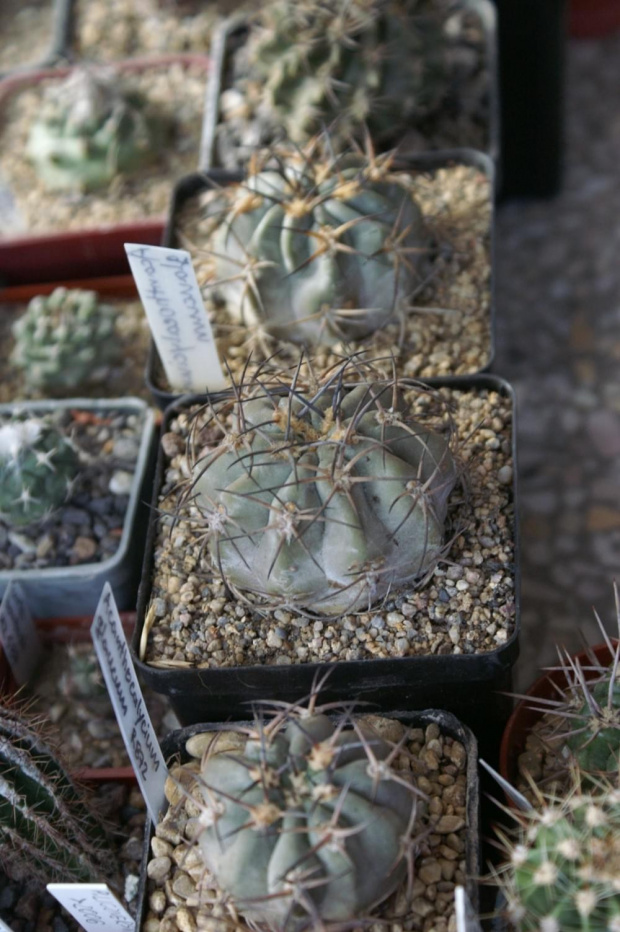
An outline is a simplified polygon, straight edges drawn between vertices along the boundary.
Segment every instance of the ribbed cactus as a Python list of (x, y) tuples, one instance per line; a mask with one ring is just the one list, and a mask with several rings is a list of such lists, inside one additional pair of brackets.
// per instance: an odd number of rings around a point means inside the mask
[(225, 188), (209, 206), (206, 226), (211, 228), (206, 241), (196, 244), (213, 255), (213, 289), (225, 301), (229, 314), (251, 328), (259, 326), (276, 338), (312, 346), (360, 340), (394, 320), (403, 320), (410, 308), (412, 296), (422, 277), (419, 265), (431, 248), (419, 208), (411, 192), (408, 173), (393, 170), (392, 159), (355, 156), (335, 158), (318, 142), (301, 153), (287, 151), (263, 168), (258, 160), (243, 183)]
[(84, 792), (75, 786), (41, 733), (41, 725), (17, 708), (1, 707), (0, 712), (0, 863), (12, 873), (36, 882), (64, 881), (93, 882), (108, 879), (113, 861), (100, 820), (91, 810)]
[(70, 441), (64, 438), (60, 432), (40, 418), (16, 415), (0, 428), (0, 519), (12, 526), (24, 526), (47, 519), (67, 498), (78, 469), (78, 457)]
[(534, 809), (518, 816), (519, 826), (515, 839), (504, 840), (510, 860), (499, 872), (499, 880), (507, 901), (510, 918), (519, 932), (620, 932), (620, 792), (617, 788), (598, 786), (595, 794), (583, 794), (577, 782), (563, 800), (545, 799), (541, 809)]
[(30, 302), (26, 311), (13, 325), (14, 347), (11, 357), (11, 364), (23, 369), (25, 382), (31, 388), (44, 390), (51, 393), (75, 389), (92, 381), (100, 380), (105, 377), (107, 365), (119, 357), (119, 343), (115, 330), (116, 311), (113, 306), (101, 302), (95, 292), (59, 287), (48, 296), (36, 296)]
[(283, 129), (291, 140), (301, 144), (337, 118), (337, 123), (331, 127), (337, 151), (367, 126), (375, 139), (394, 138), (403, 126), (435, 108), (445, 88), (444, 46), (439, 17), (430, 0), (349, 0), (272, 0), (264, 4), (251, 27), (249, 38), (239, 57), (237, 90), (243, 94), (245, 103), (261, 122)]
[(408, 772), (396, 771), (391, 765), (401, 752), (401, 745), (392, 745), (345, 715), (334, 722), (311, 702), (309, 708), (283, 707), (269, 724), (257, 719), (242, 753), (217, 753), (217, 740), (205, 758), (200, 776), (205, 808), (200, 820), (205, 827), (197, 839), (204, 862), (245, 920), (280, 932), (325, 927), (328, 922), (345, 922), (364, 915), (390, 895), (404, 878), (416, 844), (413, 834), (419, 792), (415, 789)]
[(40, 109), (30, 129), (26, 152), (45, 187), (54, 190), (90, 191), (107, 185), (118, 175), (132, 172), (155, 160), (166, 139), (169, 122), (138, 93), (124, 89), (121, 78), (111, 69), (75, 68), (66, 80), (52, 82), (45, 91)]
[(398, 586), (414, 585), (433, 570), (444, 548), (444, 526), (448, 498), (458, 476), (448, 437), (416, 421), (396, 383), (362, 383), (350, 391), (342, 387), (349, 371), (347, 364), (315, 391), (304, 392), (296, 388), (281, 396), (259, 388), (251, 398), (239, 391), (237, 401), (215, 411), (213, 427), (230, 424), (219, 443), (196, 457), (186, 497), (192, 501), (197, 523), (205, 524), (212, 565), (240, 597), (249, 596), (255, 606), (278, 607), (334, 615), (368, 607)]

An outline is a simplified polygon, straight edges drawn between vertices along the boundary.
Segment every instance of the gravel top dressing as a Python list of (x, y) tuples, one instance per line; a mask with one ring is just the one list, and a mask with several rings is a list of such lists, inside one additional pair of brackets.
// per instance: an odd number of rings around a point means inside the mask
[(417, 397), (413, 411), (421, 421), (438, 427), (446, 417), (445, 400), (450, 404), (450, 417), (458, 439), (458, 454), (465, 467), (465, 489), (457, 485), (450, 498), (446, 538), (453, 543), (426, 586), (393, 593), (370, 612), (316, 620), (279, 609), (263, 616), (233, 599), (204, 557), (204, 527), (192, 518), (188, 504), (178, 509), (179, 485), (188, 474), (185, 446), (192, 410), (176, 417), (162, 441), (169, 462), (159, 500), (161, 512), (155, 546), (152, 596), (145, 623), (142, 660), (161, 668), (224, 667), (259, 664), (279, 665), (437, 654), (467, 654), (492, 651), (505, 644), (514, 626), (514, 553), (511, 444), (512, 420), (510, 399), (488, 390), (465, 392), (442, 388), (441, 403), (431, 395), (409, 390), (404, 398)]
[(0, 46), (0, 71), (38, 62), (49, 51), (52, 40), (53, 18), (53, 0), (2, 0), (0, 7), (0, 35), (2, 39)]
[[(406, 882), (376, 910), (376, 922), (351, 925), (351, 932), (362, 928), (376, 932), (401, 932), (405, 930), (424, 930), (430, 932), (455, 932), (454, 886), (466, 882), (465, 842), (466, 836), (466, 776), (467, 754), (462, 744), (441, 732), (436, 722), (423, 728), (408, 728), (396, 721), (367, 716), (358, 721), (370, 724), (386, 740), (396, 743), (408, 732), (402, 751), (392, 764), (395, 769), (412, 773), (415, 784), (428, 798), (420, 804), (416, 829), (429, 831), (421, 840), (416, 858), (413, 883), (408, 896)], [(197, 849), (189, 844), (196, 836), (201, 809), (191, 797), (201, 800), (200, 787), (185, 776), (182, 789), (179, 784), (180, 770), (173, 767), (165, 788), (170, 807), (151, 842), (152, 857), (148, 864), (148, 912), (141, 932), (190, 932), (228, 928), (237, 932), (247, 932), (249, 927), (230, 905), (226, 906), (212, 876), (205, 868)], [(200, 767), (199, 760), (214, 734), (206, 733), (189, 739), (186, 746), (195, 759), (183, 768), (195, 773)], [(244, 748), (246, 737), (234, 732), (219, 733), (217, 748), (235, 755)]]
[(173, 143), (165, 148), (156, 162), (145, 166), (132, 175), (118, 175), (108, 188), (87, 194), (51, 192), (45, 189), (24, 154), (31, 124), (39, 108), (45, 87), (59, 79), (50, 78), (10, 96), (3, 105), (2, 124), (0, 131), (0, 175), (12, 193), (19, 214), (23, 220), (24, 229), (14, 229), (11, 235), (90, 228), (131, 221), (139, 221), (162, 215), (167, 209), (172, 181), (197, 168), (197, 157), (201, 128), (206, 69), (195, 65), (186, 66), (176, 63), (172, 65), (154, 65), (143, 72), (123, 75), (123, 83), (141, 94), (174, 118)]

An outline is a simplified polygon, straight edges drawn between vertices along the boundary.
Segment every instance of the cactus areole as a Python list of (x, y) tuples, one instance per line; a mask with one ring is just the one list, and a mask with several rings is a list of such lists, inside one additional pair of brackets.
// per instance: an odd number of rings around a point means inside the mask
[(391, 894), (405, 875), (407, 860), (414, 846), (412, 838), (418, 793), (406, 775), (391, 768), (391, 761), (401, 750), (345, 719), (336, 725), (322, 713), (291, 714), (283, 714), (275, 731), (263, 725), (249, 738), (243, 755), (217, 754), (217, 741), (203, 764), (201, 779), (205, 810), (200, 820), (207, 826), (197, 838), (204, 861), (245, 919), (279, 932), (325, 928), (324, 922), (346, 921), (365, 914)]
[(444, 525), (448, 499), (458, 473), (449, 445), (449, 438), (415, 421), (395, 383), (364, 383), (350, 390), (328, 381), (314, 394), (304, 395), (295, 389), (282, 398), (265, 393), (233, 406), (231, 423), (219, 445), (196, 458), (189, 491), (200, 520), (206, 522), (211, 560), (234, 592), (251, 596), (253, 604), (328, 615), (367, 609), (396, 587), (418, 582), (433, 570), (444, 548)]

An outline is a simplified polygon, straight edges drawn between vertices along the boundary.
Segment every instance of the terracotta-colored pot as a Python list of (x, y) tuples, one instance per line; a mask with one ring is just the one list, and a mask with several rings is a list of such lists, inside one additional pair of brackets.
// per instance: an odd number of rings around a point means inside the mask
[(571, 0), (569, 12), (569, 29), (572, 36), (579, 38), (595, 38), (603, 36), (620, 29), (620, 0)]

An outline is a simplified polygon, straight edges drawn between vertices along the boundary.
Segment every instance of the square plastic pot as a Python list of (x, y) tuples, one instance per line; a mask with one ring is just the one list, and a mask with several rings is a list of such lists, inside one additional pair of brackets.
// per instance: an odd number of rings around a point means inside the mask
[[(230, 16), (214, 33), (210, 51), (211, 68), (208, 82), (200, 154), (200, 166), (205, 172), (220, 167), (216, 146), (217, 127), (220, 119), (220, 94), (227, 89), (231, 71), (231, 56), (245, 43), (249, 29), (246, 18), (241, 14)], [(485, 35), (486, 66), (489, 74), (489, 111), (488, 146), (483, 150), (495, 161), (499, 160), (500, 142), (500, 117), (497, 42), (497, 16), (495, 8), (489, 0), (463, 0), (462, 6), (478, 16)], [(397, 145), (398, 140), (394, 140), (392, 145)]]
[[(243, 180), (243, 174), (219, 169), (211, 169), (208, 173), (198, 172), (187, 176), (177, 182), (173, 191), (169, 214), (161, 245), (172, 248), (179, 247), (177, 232), (178, 217), (184, 206), (189, 200), (206, 191), (238, 183)], [(395, 168), (407, 171), (434, 171), (451, 164), (470, 166), (482, 172), (489, 180), (492, 198), (495, 187), (495, 167), (489, 156), (474, 150), (460, 149), (429, 153), (423, 153), (418, 156), (399, 159)], [(159, 373), (164, 371), (157, 348), (152, 340), (145, 372), (145, 380), (155, 403), (162, 410), (182, 396), (178, 393), (160, 388), (157, 383)], [(490, 328), (488, 361), (481, 371), (486, 372), (491, 368), (495, 353), (495, 212), (493, 207), (491, 216), (489, 233), (490, 241)], [(443, 382), (458, 381), (462, 376), (445, 376)]]
[[(157, 462), (150, 521), (139, 593), (137, 622), (130, 647), (135, 665), (146, 684), (156, 692), (166, 694), (181, 724), (245, 718), (251, 701), (276, 697), (290, 703), (311, 692), (312, 684), (331, 670), (324, 692), (326, 701), (344, 702), (352, 696), (369, 704), (370, 709), (423, 709), (431, 706), (451, 711), (478, 733), (504, 723), (511, 711), (512, 702), (508, 697), (492, 694), (497, 691), (511, 691), (511, 670), (517, 658), (520, 621), (518, 508), (516, 482), (513, 478), (515, 564), (514, 569), (515, 616), (514, 630), (505, 644), (487, 653), (451, 655), (430, 655), (324, 663), (315, 662), (285, 665), (260, 665), (214, 668), (161, 669), (141, 660), (141, 636), (150, 601), (157, 525), (158, 498), (166, 466), (163, 451), (160, 446)], [(451, 380), (426, 380), (436, 388), (444, 385), (464, 391), (492, 390), (511, 400), (513, 412), (512, 451), (515, 477), (516, 473), (516, 441), (514, 392), (507, 382), (490, 374)], [(187, 396), (164, 412), (162, 434), (180, 409), (204, 400), (204, 396)]]
[[(128, 268), (124, 247), (124, 242), (135, 242), (148, 245), (159, 245), (165, 225), (165, 215), (94, 228), (33, 234), (25, 233), (9, 238), (0, 238), (0, 287), (81, 277), (99, 277), (126, 274)], [(114, 67), (125, 74), (138, 73), (176, 63), (202, 66), (207, 73), (209, 59), (200, 55), (165, 55), (136, 59), (115, 63)], [(65, 67), (14, 75), (0, 83), (0, 117), (11, 97), (25, 87), (40, 83), (46, 79), (66, 77), (73, 69)], [(15, 207), (9, 186), (0, 181), (0, 230), (11, 227)], [(79, 275), (75, 272), (76, 264), (80, 270)]]
[(37, 415), (60, 409), (77, 409), (99, 413), (113, 412), (140, 415), (143, 419), (140, 445), (118, 548), (112, 556), (100, 562), (73, 566), (0, 570), (0, 599), (10, 581), (20, 582), (27, 592), (30, 610), (35, 617), (64, 616), (69, 608), (76, 614), (83, 615), (95, 612), (104, 583), (108, 581), (112, 587), (119, 610), (134, 610), (146, 529), (145, 502), (149, 498), (152, 482), (155, 438), (154, 413), (146, 403), (136, 398), (99, 400), (81, 399), (47, 400), (0, 405), (0, 414), (7, 414), (16, 409)]
[[(442, 734), (453, 738), (464, 746), (467, 754), (466, 777), (466, 814), (467, 834), (464, 857), (466, 865), (467, 883), (466, 888), (469, 899), (475, 910), (478, 906), (478, 891), (477, 880), (480, 874), (480, 795), (478, 775), (478, 755), (476, 739), (470, 730), (454, 715), (443, 710), (426, 709), (416, 712), (393, 711), (382, 713), (384, 717), (396, 719), (411, 728), (425, 728), (431, 724), (437, 724)], [(188, 757), (185, 747), (187, 739), (203, 731), (223, 731), (232, 730), (229, 722), (206, 722), (172, 732), (162, 743), (162, 749), (165, 759), (171, 763), (185, 763)], [(142, 932), (142, 926), (148, 906), (148, 887), (147, 866), (151, 854), (150, 843), (154, 833), (153, 823), (148, 818), (145, 829), (143, 857), (138, 894), (136, 917), (136, 932)], [(353, 688), (348, 695), (349, 700), (356, 695)]]
[(53, 0), (52, 23), (49, 41), (47, 50), (41, 59), (17, 65), (0, 72), (0, 78), (23, 73), (27, 71), (38, 70), (52, 66), (59, 60), (67, 57), (69, 50), (70, 42), (72, 6), (73, 0)]

